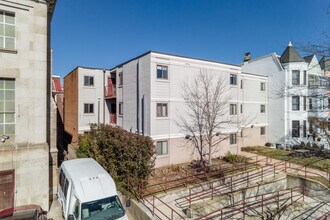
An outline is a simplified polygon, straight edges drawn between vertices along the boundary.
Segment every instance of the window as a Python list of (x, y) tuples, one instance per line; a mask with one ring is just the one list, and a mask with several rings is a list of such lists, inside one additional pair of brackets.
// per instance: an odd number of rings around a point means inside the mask
[(13, 13), (11, 13), (0, 11), (0, 48), (11, 49), (15, 49), (15, 39), (16, 35), (15, 32), (15, 14)]
[(307, 106), (307, 99), (305, 95), (303, 98), (303, 103), (304, 101), (303, 106), (303, 110), (306, 110)]
[(157, 79), (168, 79), (168, 67), (166, 66), (161, 65), (157, 65)]
[(79, 200), (75, 197), (76, 201), (74, 207), (74, 212), (73, 213), (77, 220), (79, 217), (79, 212), (80, 204)]
[(260, 113), (265, 113), (265, 105), (260, 105)]
[(119, 86), (122, 86), (123, 84), (123, 74), (122, 73), (123, 72), (119, 73), (118, 78), (119, 76)]
[(292, 70), (292, 85), (300, 85), (300, 71), (298, 70)]
[(307, 83), (307, 71), (304, 71), (303, 74), (304, 74), (303, 85), (306, 85)]
[(168, 115), (168, 104), (166, 103), (157, 103), (157, 117), (167, 117)]
[(123, 104), (121, 101), (119, 104), (119, 112), (118, 110), (119, 114), (119, 115), (123, 115)]
[(236, 144), (237, 142), (237, 137), (236, 133), (234, 134), (230, 134), (230, 144)]
[(243, 80), (241, 80), (241, 87), (239, 88), (243, 89)]
[(309, 100), (309, 109), (312, 110), (313, 106), (312, 99), (311, 97)]
[(60, 172), (60, 176), (59, 181), (60, 187), (63, 193), (63, 191), (65, 183), (65, 179), (66, 177), (62, 169)]
[(168, 142), (166, 141), (157, 141), (157, 149), (156, 151), (157, 155), (167, 155), (168, 153)]
[(12, 135), (15, 134), (15, 80), (11, 79), (8, 79), (0, 78), (0, 135), (4, 134), (8, 135)]
[(299, 111), (300, 109), (300, 97), (298, 96), (292, 96), (292, 110), (295, 111)]
[(330, 108), (330, 98), (328, 98), (328, 101), (327, 106), (329, 110)]
[(304, 120), (303, 123), (303, 137), (306, 137), (307, 135), (307, 129), (306, 120)]
[(241, 104), (240, 107), (240, 113), (243, 113), (243, 104)]
[(235, 74), (230, 74), (230, 85), (237, 85), (237, 75)]
[(296, 120), (292, 121), (292, 137), (300, 137), (300, 122), (298, 121), (294, 121)]
[(84, 76), (84, 86), (94, 86), (94, 77), (92, 76)]
[(261, 91), (265, 91), (265, 83), (261, 82), (260, 85), (260, 89)]
[(230, 104), (230, 115), (237, 115), (237, 105), (235, 104)]
[(69, 187), (69, 182), (67, 178), (65, 179), (65, 183), (64, 187), (63, 192), (65, 199), (67, 199), (67, 196), (68, 192), (67, 194)]
[(86, 103), (88, 104), (84, 104), (84, 113), (86, 114), (90, 114), (94, 113), (94, 104)]
[(265, 135), (265, 127), (261, 127), (260, 130), (260, 135)]

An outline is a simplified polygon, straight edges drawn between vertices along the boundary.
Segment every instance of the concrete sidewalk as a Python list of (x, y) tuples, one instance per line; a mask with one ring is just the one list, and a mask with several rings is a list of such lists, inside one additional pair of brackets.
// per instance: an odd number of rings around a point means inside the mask
[(57, 197), (54, 197), (49, 211), (47, 215), (48, 220), (49, 219), (58, 220), (63, 220), (64, 218), (62, 216), (62, 211), (61, 206), (59, 202)]

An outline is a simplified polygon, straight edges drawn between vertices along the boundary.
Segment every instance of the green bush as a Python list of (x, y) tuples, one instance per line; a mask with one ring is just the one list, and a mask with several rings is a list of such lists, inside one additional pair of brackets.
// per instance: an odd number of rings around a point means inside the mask
[(109, 173), (115, 181), (122, 185), (126, 182), (129, 177), (137, 180), (141, 183), (149, 176), (154, 166), (155, 154), (155, 148), (152, 139), (148, 137), (135, 134), (127, 131), (121, 128), (108, 125), (91, 125), (91, 130), (90, 132), (79, 137), (79, 147), (76, 151), (77, 157), (89, 157), (93, 158), (101, 164)]
[(240, 155), (234, 154), (230, 154), (232, 153), (228, 152), (223, 159), (227, 162), (232, 163), (242, 163), (246, 162), (247, 158), (246, 160), (246, 157)]
[(247, 152), (258, 152), (264, 148), (265, 147), (255, 146), (250, 146), (246, 147), (242, 147), (241, 150)]

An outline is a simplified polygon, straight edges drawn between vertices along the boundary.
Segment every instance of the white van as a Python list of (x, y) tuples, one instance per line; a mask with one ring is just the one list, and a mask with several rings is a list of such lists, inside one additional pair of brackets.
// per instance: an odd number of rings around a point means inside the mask
[(118, 196), (117, 193), (115, 184), (111, 176), (92, 158), (85, 158), (81, 159), (77, 159), (65, 161), (61, 164), (60, 170), (58, 192), (58, 197), (62, 207), (64, 218), (70, 220), (97, 220), (95, 219), (110, 220), (117, 219), (124, 220), (128, 220), (127, 216)]

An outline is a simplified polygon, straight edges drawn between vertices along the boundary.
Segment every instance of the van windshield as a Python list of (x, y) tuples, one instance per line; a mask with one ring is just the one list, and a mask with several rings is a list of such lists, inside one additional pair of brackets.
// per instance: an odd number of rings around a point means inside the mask
[(119, 199), (118, 196), (114, 196), (110, 197), (94, 201), (83, 203), (82, 202), (81, 210), (81, 214), (82, 218), (80, 219), (93, 220), (99, 219), (106, 220), (112, 220), (117, 219), (124, 216), (125, 212)]

